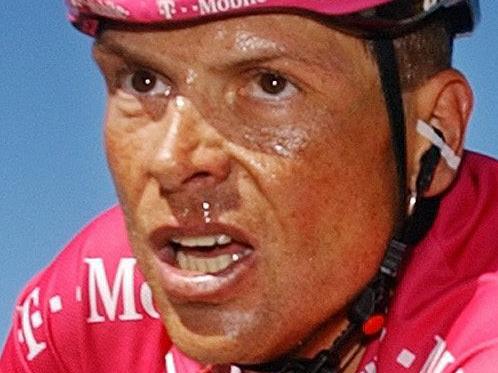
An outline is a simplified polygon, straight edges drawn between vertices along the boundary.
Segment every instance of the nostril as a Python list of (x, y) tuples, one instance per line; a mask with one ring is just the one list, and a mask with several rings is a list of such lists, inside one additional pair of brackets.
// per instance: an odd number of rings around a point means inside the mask
[(197, 172), (187, 178), (183, 181), (183, 185), (184, 184), (208, 183), (216, 181), (215, 180), (214, 176), (210, 173), (205, 171), (200, 171), (202, 172)]
[(160, 192), (163, 197), (165, 197), (172, 193), (178, 192), (182, 190), (199, 190), (212, 187), (217, 183), (216, 177), (210, 173), (205, 171), (195, 173), (185, 179), (173, 184), (163, 181), (160, 185), (161, 192)]
[(187, 182), (191, 179), (202, 179), (207, 178), (211, 176), (212, 176), (209, 172), (203, 171), (201, 172), (197, 172), (188, 178), (186, 181)]

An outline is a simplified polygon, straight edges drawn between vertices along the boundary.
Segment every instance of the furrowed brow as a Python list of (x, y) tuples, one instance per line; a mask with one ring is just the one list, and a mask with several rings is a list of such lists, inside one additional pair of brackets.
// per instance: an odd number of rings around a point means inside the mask
[(100, 38), (95, 42), (94, 46), (95, 50), (104, 54), (109, 54), (114, 55), (121, 58), (126, 62), (138, 65), (143, 66), (154, 68), (154, 58), (150, 55), (142, 50), (125, 45), (114, 40), (109, 38)]

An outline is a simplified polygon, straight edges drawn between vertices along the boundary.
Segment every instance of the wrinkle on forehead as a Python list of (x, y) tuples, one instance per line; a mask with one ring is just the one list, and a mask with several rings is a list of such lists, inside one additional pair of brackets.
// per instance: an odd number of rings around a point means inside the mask
[(348, 39), (354, 38), (332, 30), (326, 26), (306, 17), (294, 15), (274, 15), (270, 14), (240, 17), (215, 21), (185, 28), (159, 30), (152, 28), (150, 30), (141, 28), (134, 31), (131, 25), (129, 30), (114, 30), (104, 31), (102, 41), (117, 46), (121, 49), (156, 61), (160, 60), (198, 64), (200, 60), (205, 68), (213, 68), (237, 64), (242, 59), (263, 59), (281, 57), (294, 59), (309, 64), (320, 65), (324, 68), (350, 72), (355, 69), (350, 58), (355, 55), (361, 59), (366, 56), (358, 56), (358, 52), (351, 49), (359, 49), (360, 42), (352, 43)]

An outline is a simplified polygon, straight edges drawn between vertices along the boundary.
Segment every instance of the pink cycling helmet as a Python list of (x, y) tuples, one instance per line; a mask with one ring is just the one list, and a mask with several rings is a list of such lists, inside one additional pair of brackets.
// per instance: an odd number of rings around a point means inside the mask
[(433, 14), (446, 10), (455, 33), (467, 32), (472, 30), (478, 16), (478, 0), (472, 0), (66, 0), (69, 10), (69, 18), (76, 27), (87, 34), (94, 36), (99, 26), (99, 21), (106, 19), (121, 21), (128, 23), (157, 24), (262, 12), (303, 12), (327, 16), (350, 29), (371, 35), (399, 33), (419, 23)]

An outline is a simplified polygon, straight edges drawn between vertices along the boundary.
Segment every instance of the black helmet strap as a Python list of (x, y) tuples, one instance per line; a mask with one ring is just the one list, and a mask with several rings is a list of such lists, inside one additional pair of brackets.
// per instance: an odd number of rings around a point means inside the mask
[(394, 156), (396, 161), (399, 197), (399, 204), (401, 208), (399, 221), (403, 222), (405, 217), (406, 191), (406, 150), (405, 119), (402, 94), (398, 64), (393, 39), (383, 38), (373, 40), (375, 54), (379, 71), (382, 88), (391, 130), (391, 134)]

